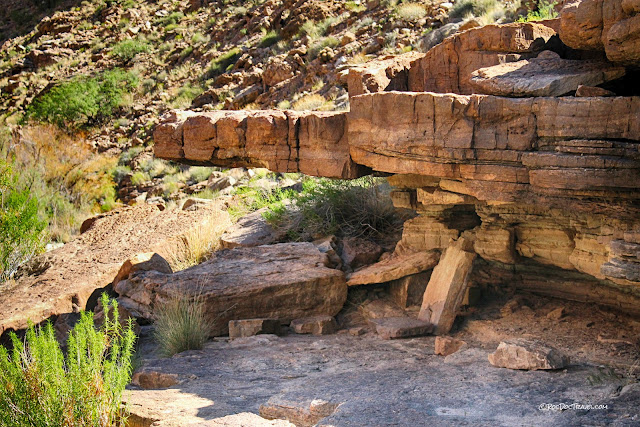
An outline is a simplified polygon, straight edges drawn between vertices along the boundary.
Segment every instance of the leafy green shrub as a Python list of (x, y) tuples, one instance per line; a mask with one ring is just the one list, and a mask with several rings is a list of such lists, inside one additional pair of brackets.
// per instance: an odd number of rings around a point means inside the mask
[(133, 173), (131, 177), (131, 184), (135, 186), (141, 185), (151, 180), (151, 177), (147, 173), (140, 171)]
[(44, 230), (47, 224), (39, 218), (38, 213), (40, 208), (38, 200), (33, 197), (28, 189), (19, 189), (18, 176), (12, 171), (12, 166), (0, 159), (0, 283), (7, 281), (19, 266), (43, 249), (44, 243)]
[(138, 40), (132, 39), (128, 39), (120, 42), (115, 45), (110, 53), (117, 58), (122, 62), (126, 64), (132, 61), (135, 56), (141, 53), (147, 52), (150, 50), (150, 46), (146, 43)]
[(497, 6), (497, 0), (464, 0), (457, 2), (449, 14), (450, 18), (463, 18), (468, 15), (472, 15), (478, 17), (486, 13), (490, 10)]
[(240, 58), (241, 52), (239, 48), (233, 48), (227, 52), (212, 61), (208, 70), (206, 74), (205, 79), (213, 78), (225, 72), (227, 68), (234, 64)]
[(401, 20), (409, 22), (414, 22), (419, 20), (425, 17), (427, 13), (426, 8), (422, 4), (416, 3), (404, 3), (396, 8), (396, 13)]
[(554, 1), (552, 2), (544, 0), (538, 0), (536, 10), (529, 11), (527, 15), (518, 19), (518, 22), (522, 22), (539, 21), (544, 20), (553, 19), (557, 18), (558, 14), (555, 7), (558, 3)]
[(176, 95), (171, 102), (171, 106), (174, 108), (185, 108), (189, 107), (195, 98), (203, 92), (203, 88), (199, 86), (187, 82), (179, 89)]
[(156, 20), (156, 23), (161, 26), (166, 27), (170, 25), (176, 25), (185, 17), (184, 13), (180, 12), (174, 12), (164, 17), (161, 17)]
[(250, 213), (266, 207), (273, 211), (279, 211), (283, 206), (283, 201), (294, 197), (296, 192), (292, 190), (283, 190), (279, 188), (270, 189), (265, 188), (250, 186), (237, 187), (236, 192), (236, 196), (239, 203), (235, 206), (231, 206), (228, 210), (229, 214), (234, 218), (238, 218)]
[(66, 358), (56, 340), (51, 322), (40, 328), (28, 327), (25, 344), (12, 333), (11, 337), (13, 348), (10, 352), (0, 345), (0, 425), (9, 427), (34, 426), (106, 426), (125, 425), (127, 416), (121, 405), (121, 396), (131, 377), (131, 360), (135, 338), (131, 321), (124, 330), (118, 319), (117, 301), (110, 301), (103, 293), (104, 323), (100, 330), (95, 330), (92, 312), (84, 312), (69, 335)]
[(275, 44), (280, 40), (280, 36), (278, 32), (273, 30), (265, 34), (261, 40), (259, 44), (259, 47), (266, 48), (266, 47), (270, 47)]
[(329, 36), (331, 37), (324, 37), (317, 40), (311, 43), (309, 49), (309, 54), (314, 60), (322, 50), (326, 47), (334, 48), (339, 45), (340, 41), (337, 38)]
[(194, 166), (195, 167), (190, 167), (188, 172), (190, 177), (189, 181), (192, 183), (197, 183), (202, 182), (208, 179), (213, 173), (215, 169), (210, 167)]
[(183, 294), (172, 298), (159, 306), (156, 316), (154, 335), (162, 354), (168, 357), (183, 351), (201, 349), (208, 338), (210, 331), (209, 323), (205, 317), (204, 302), (201, 296), (191, 299)]
[(92, 78), (82, 77), (73, 79), (58, 85), (35, 101), (28, 107), (27, 116), (40, 121), (56, 124), (61, 127), (78, 127), (96, 125), (104, 122), (111, 117), (118, 106), (122, 103), (125, 96), (138, 85), (138, 79), (135, 74), (118, 69), (106, 71)]

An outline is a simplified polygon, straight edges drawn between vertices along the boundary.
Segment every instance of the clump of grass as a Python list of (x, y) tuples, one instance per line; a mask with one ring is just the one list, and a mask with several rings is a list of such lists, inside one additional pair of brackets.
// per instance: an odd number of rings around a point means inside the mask
[(274, 30), (267, 32), (262, 38), (259, 44), (259, 47), (266, 48), (266, 47), (270, 47), (280, 41), (280, 36), (278, 32)]
[(449, 14), (450, 18), (463, 18), (470, 15), (478, 17), (486, 13), (495, 8), (497, 4), (497, 0), (462, 0), (457, 2)]
[(298, 111), (308, 111), (325, 110), (329, 109), (327, 105), (328, 101), (321, 95), (317, 94), (310, 94), (302, 97), (293, 103), (291, 106), (292, 109)]
[(149, 52), (150, 48), (148, 43), (133, 39), (128, 39), (120, 42), (115, 45), (112, 50), (111, 54), (117, 58), (122, 62), (126, 64), (132, 61), (138, 54), (142, 53)]
[(184, 351), (202, 349), (210, 334), (210, 325), (205, 316), (204, 300), (200, 295), (193, 298), (182, 294), (170, 298), (162, 303), (157, 305), (156, 314), (154, 336), (159, 346), (161, 354), (168, 357)]
[(124, 329), (119, 321), (117, 301), (111, 301), (103, 293), (104, 322), (100, 330), (95, 330), (92, 312), (82, 312), (79, 321), (71, 331), (67, 342), (68, 348), (66, 355), (61, 351), (50, 321), (43, 327), (29, 326), (24, 343), (11, 333), (13, 349), (9, 351), (0, 345), (0, 425), (9, 427), (34, 426), (95, 426), (108, 427), (126, 425), (127, 415), (121, 404), (121, 396), (131, 377), (133, 346), (136, 339), (131, 320)]
[(198, 183), (207, 180), (213, 173), (216, 169), (209, 167), (195, 166), (189, 168), (188, 173), (190, 178), (190, 182), (194, 183)]
[(241, 52), (239, 48), (233, 48), (227, 52), (212, 61), (207, 72), (205, 76), (205, 80), (215, 77), (223, 73), (240, 58)]
[(179, 89), (176, 95), (171, 102), (171, 106), (174, 108), (185, 108), (189, 107), (195, 98), (203, 92), (202, 87), (187, 82)]
[(333, 48), (339, 45), (340, 41), (334, 37), (323, 37), (311, 43), (309, 49), (309, 54), (314, 60), (322, 50), (327, 47)]
[(146, 173), (142, 171), (137, 171), (132, 174), (131, 179), (131, 184), (135, 186), (138, 186), (143, 184), (151, 180), (151, 178), (148, 173)]
[(185, 17), (184, 13), (180, 12), (173, 12), (165, 17), (161, 17), (156, 20), (156, 23), (161, 26), (166, 27), (170, 25), (176, 25)]
[(425, 17), (427, 13), (426, 9), (423, 4), (415, 3), (403, 3), (396, 8), (396, 13), (399, 18), (404, 21), (411, 22), (415, 22)]

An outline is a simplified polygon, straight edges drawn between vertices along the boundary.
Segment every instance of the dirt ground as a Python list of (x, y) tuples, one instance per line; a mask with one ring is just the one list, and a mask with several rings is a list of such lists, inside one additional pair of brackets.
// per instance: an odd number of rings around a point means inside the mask
[[(158, 358), (147, 328), (141, 340), (143, 371), (177, 375), (177, 385), (161, 390), (131, 389), (127, 398), (138, 425), (257, 425), (255, 421), (233, 421), (234, 417), (219, 418), (235, 414), (250, 413), (286, 419), (298, 425), (343, 426), (463, 426), (533, 426), (546, 425), (561, 426), (640, 425), (640, 360), (637, 340), (640, 335), (640, 320), (606, 311), (595, 306), (529, 295), (521, 295), (508, 300), (486, 301), (459, 318), (451, 335), (468, 342), (465, 348), (447, 357), (434, 355), (434, 336), (386, 341), (371, 332), (356, 337), (343, 330), (337, 334), (319, 337), (290, 334), (284, 336), (264, 335), (233, 340), (218, 338), (208, 343), (202, 351), (188, 351), (169, 358)], [(530, 336), (553, 345), (571, 357), (570, 367), (557, 371), (519, 371), (493, 367), (486, 359), (502, 339)], [(559, 319), (546, 316), (561, 306), (565, 314)], [(595, 405), (589, 410), (574, 405)]]

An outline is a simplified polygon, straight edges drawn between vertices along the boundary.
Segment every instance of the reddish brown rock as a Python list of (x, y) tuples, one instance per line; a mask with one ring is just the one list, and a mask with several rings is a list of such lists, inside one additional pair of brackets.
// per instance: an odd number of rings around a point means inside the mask
[(416, 52), (410, 52), (402, 55), (381, 58), (377, 60), (368, 62), (364, 65), (359, 67), (350, 68), (347, 80), (349, 96), (351, 97), (367, 93), (372, 93), (393, 90), (405, 91), (408, 90), (408, 76), (410, 64), (414, 61), (423, 56), (423, 54)]
[(280, 321), (276, 319), (244, 319), (242, 320), (231, 320), (228, 325), (229, 331), (229, 339), (247, 337), (262, 334), (271, 334), (280, 335)]
[(437, 263), (440, 254), (434, 252), (416, 252), (392, 257), (361, 269), (349, 275), (347, 284), (350, 286), (377, 283), (383, 283), (428, 270), (434, 267)]
[(374, 242), (366, 239), (355, 237), (349, 237), (342, 240), (341, 245), (341, 257), (344, 264), (354, 269), (366, 265), (375, 263), (383, 252), (382, 248)]
[(575, 96), (580, 97), (602, 97), (615, 96), (615, 93), (606, 89), (598, 87), (579, 85), (576, 91)]
[(290, 325), (294, 332), (300, 334), (327, 335), (335, 333), (338, 327), (334, 317), (330, 316), (313, 316), (293, 320)]
[(374, 326), (378, 335), (384, 340), (406, 338), (427, 335), (433, 330), (433, 325), (427, 322), (412, 318), (406, 317), (384, 317), (386, 318), (374, 319), (370, 321)]
[(132, 383), (144, 389), (159, 389), (168, 388), (179, 383), (178, 374), (167, 373), (144, 369), (135, 373), (132, 378)]
[(488, 356), (489, 361), (493, 366), (511, 369), (526, 370), (548, 370), (561, 369), (569, 364), (569, 358), (554, 348), (538, 341), (521, 339), (515, 339), (513, 340), (501, 342), (496, 351)]
[(436, 355), (447, 356), (456, 352), (466, 345), (464, 341), (449, 337), (437, 336), (435, 340), (435, 351), (434, 351)]

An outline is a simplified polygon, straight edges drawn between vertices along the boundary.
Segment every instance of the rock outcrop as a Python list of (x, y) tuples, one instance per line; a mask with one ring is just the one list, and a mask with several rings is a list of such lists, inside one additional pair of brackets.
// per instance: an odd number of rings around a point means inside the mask
[[(368, 72), (365, 65), (348, 76), (353, 88), (349, 112), (328, 114), (273, 111), (198, 113), (176, 113), (156, 129), (157, 156), (181, 161), (223, 165), (235, 162), (264, 165), (279, 172), (301, 172), (330, 177), (350, 178), (374, 171), (389, 174), (395, 206), (415, 210), (419, 215), (405, 223), (402, 239), (392, 257), (350, 274), (348, 285), (386, 283), (433, 269), (439, 253), (464, 234), (477, 256), (469, 282), (484, 289), (507, 286), (554, 296), (608, 305), (640, 314), (640, 264), (636, 248), (640, 246), (640, 99), (635, 83), (640, 58), (634, 23), (640, 9), (635, 0), (595, 1), (583, 0), (565, 4), (560, 20), (483, 26), (454, 34), (407, 65), (407, 56), (375, 63)], [(309, 135), (304, 144), (286, 131), (297, 117), (300, 133)], [(225, 117), (243, 117), (244, 124), (233, 124), (234, 132), (225, 133)], [(248, 134), (259, 126), (253, 122), (271, 124), (261, 127), (259, 143)], [(198, 149), (205, 153), (199, 159), (193, 156)], [(304, 131), (308, 123), (314, 123), (313, 131)], [(196, 133), (187, 131), (199, 122)], [(478, 90), (499, 95), (477, 94)]]
[(156, 272), (138, 272), (119, 282), (115, 287), (120, 303), (139, 317), (153, 319), (156, 306), (173, 297), (184, 297), (192, 299), (199, 299), (203, 302), (205, 314), (211, 327), (211, 336), (225, 335), (229, 333), (229, 321), (236, 320), (261, 318), (276, 319), (285, 324), (299, 318), (317, 315), (336, 316), (346, 300), (347, 290), (343, 271), (327, 268), (327, 256), (310, 243), (284, 243), (275, 245), (223, 250), (215, 253), (210, 260), (188, 269), (171, 274)]

